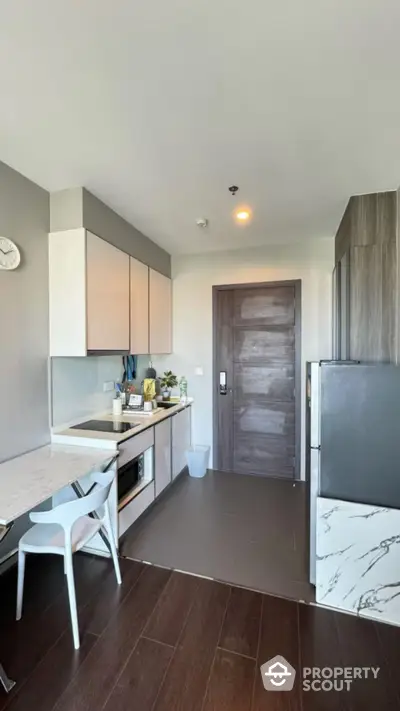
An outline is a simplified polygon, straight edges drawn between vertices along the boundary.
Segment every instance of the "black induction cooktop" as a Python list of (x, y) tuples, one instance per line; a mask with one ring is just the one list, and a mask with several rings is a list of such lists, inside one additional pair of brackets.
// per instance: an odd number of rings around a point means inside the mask
[(128, 422), (119, 421), (103, 420), (90, 420), (71, 427), (71, 429), (88, 430), (103, 432), (119, 433), (123, 433), (140, 425)]

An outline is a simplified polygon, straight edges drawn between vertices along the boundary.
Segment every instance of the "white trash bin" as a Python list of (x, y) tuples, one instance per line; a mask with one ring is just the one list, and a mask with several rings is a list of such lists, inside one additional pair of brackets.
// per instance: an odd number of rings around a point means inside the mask
[(205, 476), (207, 469), (209, 460), (210, 448), (209, 446), (199, 445), (195, 445), (186, 450), (186, 455), (190, 476), (196, 478), (201, 478)]

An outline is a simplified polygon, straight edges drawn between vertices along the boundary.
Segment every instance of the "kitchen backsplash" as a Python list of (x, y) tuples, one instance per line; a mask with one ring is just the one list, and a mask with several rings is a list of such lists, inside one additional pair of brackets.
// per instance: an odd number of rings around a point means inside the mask
[[(105, 382), (112, 381), (117, 382), (121, 380), (123, 372), (122, 356), (91, 356), (79, 358), (67, 358), (59, 357), (50, 359), (51, 377), (51, 427), (57, 427), (79, 418), (87, 418), (94, 414), (112, 408), (112, 399), (115, 395), (114, 391), (104, 392), (103, 387)], [(146, 371), (152, 359), (150, 355), (139, 355), (137, 359), (137, 375), (134, 381), (139, 392)], [(157, 377), (161, 377), (165, 369), (170, 367), (174, 369), (173, 364), (169, 365), (166, 357), (159, 356), (153, 358), (153, 364), (157, 372)], [(175, 388), (173, 394), (179, 394), (179, 388)], [(172, 355), (167, 358), (173, 360)]]
[(114, 391), (103, 392), (104, 382), (120, 380), (123, 372), (121, 356), (100, 356), (98, 357), (66, 358), (52, 358), (50, 363), (51, 371), (51, 400), (52, 426), (59, 426), (80, 417), (84, 418), (112, 407), (112, 400), (115, 395)]

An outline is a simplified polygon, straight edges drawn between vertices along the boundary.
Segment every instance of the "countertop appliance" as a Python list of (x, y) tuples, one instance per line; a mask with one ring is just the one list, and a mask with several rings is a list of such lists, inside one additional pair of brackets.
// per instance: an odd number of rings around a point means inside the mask
[(322, 361), (307, 363), (306, 444), (306, 478), (309, 496), (310, 554), (310, 581), (315, 585), (316, 500), (318, 496), (400, 509), (400, 367), (387, 364), (362, 364), (355, 361)]
[(121, 421), (109, 420), (90, 420), (71, 427), (71, 429), (87, 430), (104, 432), (117, 433), (124, 433), (140, 425), (136, 423), (126, 422)]

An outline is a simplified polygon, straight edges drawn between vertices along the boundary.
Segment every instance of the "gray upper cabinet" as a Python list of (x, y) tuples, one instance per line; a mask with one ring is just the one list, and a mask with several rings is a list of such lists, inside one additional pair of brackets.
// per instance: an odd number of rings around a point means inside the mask
[[(398, 325), (396, 321), (397, 283), (398, 192), (394, 191), (352, 197), (348, 204), (337, 233), (335, 243), (336, 268), (335, 311), (335, 325), (336, 343), (339, 338), (339, 353), (341, 358), (348, 358), (369, 362), (397, 362), (397, 337)], [(346, 348), (343, 347), (343, 339), (348, 333)]]

